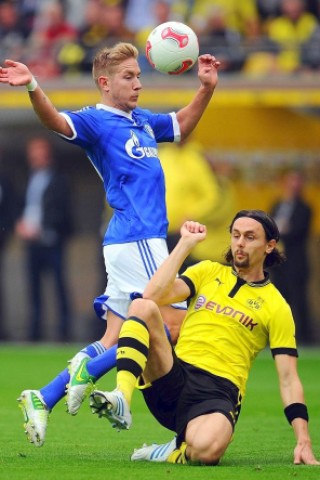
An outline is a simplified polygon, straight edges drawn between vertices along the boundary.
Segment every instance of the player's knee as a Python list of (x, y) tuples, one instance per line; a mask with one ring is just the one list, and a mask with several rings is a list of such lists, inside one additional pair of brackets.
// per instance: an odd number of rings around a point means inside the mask
[(218, 464), (220, 460), (220, 456), (215, 454), (213, 455), (209, 452), (200, 452), (198, 456), (197, 454), (197, 458), (193, 459), (198, 463), (199, 461), (201, 464), (213, 466), (218, 465)]
[(160, 311), (159, 310), (156, 304), (153, 300), (140, 298), (136, 298), (131, 304), (129, 308), (128, 316), (136, 316), (141, 319), (147, 321), (147, 319), (156, 314)]
[(190, 459), (191, 461), (207, 465), (211, 465), (213, 466), (218, 464), (225, 450), (218, 442), (213, 442), (208, 445), (202, 445), (202, 448), (192, 447), (190, 449)]

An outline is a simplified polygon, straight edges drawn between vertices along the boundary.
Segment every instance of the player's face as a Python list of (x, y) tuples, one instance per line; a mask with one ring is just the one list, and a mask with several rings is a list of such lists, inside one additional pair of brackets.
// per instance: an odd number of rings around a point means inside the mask
[(237, 269), (249, 269), (256, 268), (262, 270), (266, 254), (270, 253), (274, 247), (274, 241), (267, 241), (263, 227), (259, 222), (253, 219), (245, 217), (241, 217), (234, 222), (231, 234), (231, 249), (233, 257), (234, 265)]
[(137, 105), (140, 91), (142, 87), (140, 80), (141, 71), (138, 64), (137, 60), (131, 57), (130, 59), (124, 60), (114, 71), (111, 75), (107, 77), (107, 84), (106, 84), (108, 96), (108, 104), (115, 108), (128, 112), (132, 111)]

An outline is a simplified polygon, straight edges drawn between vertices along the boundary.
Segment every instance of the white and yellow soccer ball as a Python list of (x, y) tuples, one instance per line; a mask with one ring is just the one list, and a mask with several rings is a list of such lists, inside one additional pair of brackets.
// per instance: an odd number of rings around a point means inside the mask
[(162, 73), (173, 75), (181, 74), (191, 69), (198, 59), (199, 53), (199, 44), (197, 36), (193, 30), (188, 26), (180, 22), (170, 21), (156, 26), (148, 37), (146, 45), (146, 57), (153, 68)]

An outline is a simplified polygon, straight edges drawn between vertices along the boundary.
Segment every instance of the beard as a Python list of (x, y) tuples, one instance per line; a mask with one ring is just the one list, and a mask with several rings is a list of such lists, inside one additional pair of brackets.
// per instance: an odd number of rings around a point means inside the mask
[(250, 265), (249, 257), (247, 255), (246, 257), (240, 260), (236, 258), (234, 258), (233, 262), (235, 267), (240, 268), (248, 268)]

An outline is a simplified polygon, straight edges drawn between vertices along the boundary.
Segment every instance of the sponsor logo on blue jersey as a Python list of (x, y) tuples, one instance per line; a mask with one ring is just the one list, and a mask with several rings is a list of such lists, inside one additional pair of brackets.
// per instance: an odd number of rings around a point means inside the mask
[(138, 137), (132, 130), (130, 131), (131, 135), (130, 139), (125, 143), (125, 148), (126, 152), (131, 158), (140, 159), (146, 157), (150, 157), (157, 158), (158, 156), (158, 152), (157, 148), (151, 147), (145, 147), (141, 146)]

